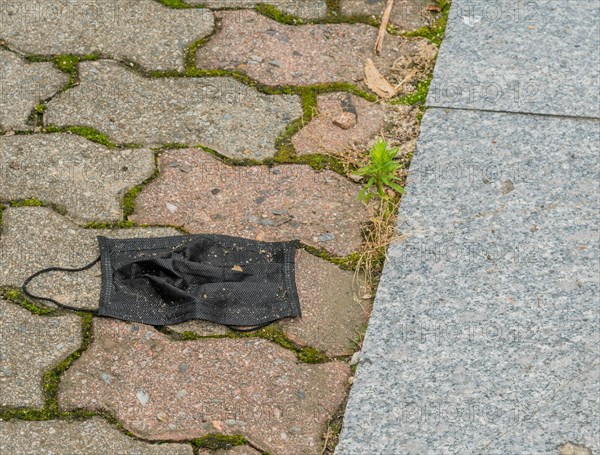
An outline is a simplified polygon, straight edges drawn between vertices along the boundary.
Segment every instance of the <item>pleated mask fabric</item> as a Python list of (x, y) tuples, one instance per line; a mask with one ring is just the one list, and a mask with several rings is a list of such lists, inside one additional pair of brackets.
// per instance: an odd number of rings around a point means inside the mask
[(301, 316), (300, 304), (295, 282), (295, 251), (299, 242), (263, 242), (221, 235), (201, 234), (155, 238), (112, 239), (98, 236), (100, 258), (80, 269), (49, 268), (38, 272), (24, 282), (23, 292), (31, 298), (50, 301), (64, 308), (75, 309), (51, 299), (32, 295), (26, 287), (36, 276), (51, 271), (82, 271), (100, 261), (102, 281), (98, 315), (134, 322), (160, 326), (176, 324), (195, 319), (210, 321), (235, 328), (246, 327), (257, 328), (283, 318)]

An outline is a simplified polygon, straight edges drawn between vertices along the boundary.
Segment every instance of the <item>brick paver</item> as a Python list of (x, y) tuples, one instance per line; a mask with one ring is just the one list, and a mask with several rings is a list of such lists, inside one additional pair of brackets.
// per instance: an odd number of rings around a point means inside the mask
[(59, 126), (80, 125), (90, 126), (106, 134), (112, 140), (119, 143), (136, 143), (146, 145), (161, 145), (175, 143), (206, 146), (232, 158), (252, 158), (259, 159), (271, 157), (276, 153), (275, 141), (289, 123), (302, 115), (299, 97), (292, 95), (265, 95), (231, 78), (146, 78), (112, 61), (104, 61), (80, 63), (81, 81), (80, 85), (56, 97), (49, 103), (45, 121)]
[(45, 372), (81, 346), (81, 319), (73, 314), (57, 316), (37, 316), (13, 303), (0, 299), (0, 406), (27, 407), (42, 407), (44, 403), (44, 393), (42, 385), (42, 379)]
[(45, 62), (37, 63), (28, 63), (21, 56), (0, 47), (0, 131), (21, 130), (32, 129), (34, 125), (27, 121), (34, 108), (39, 102), (51, 96), (60, 90), (68, 82), (68, 76), (54, 67), (52, 63)]
[(159, 159), (160, 174), (158, 178), (145, 188), (136, 200), (136, 214), (131, 218), (141, 223), (180, 226), (193, 233), (218, 233), (270, 241), (299, 239), (308, 244), (323, 248), (335, 254), (345, 255), (359, 249), (361, 244), (360, 225), (368, 220), (369, 213), (363, 204), (355, 199), (361, 187), (330, 171), (317, 172), (308, 166), (301, 165), (240, 167), (228, 166), (212, 156), (195, 149), (165, 151)]
[(134, 62), (148, 69), (184, 69), (184, 48), (211, 33), (214, 25), (213, 13), (204, 9), (170, 9), (153, 0), (103, 0), (99, 2), (74, 2), (70, 0), (13, 0), (2, 8), (2, 27), (0, 31), (0, 39), (5, 41), (13, 48), (25, 53), (48, 55), (71, 54), (98, 54), (117, 59)]
[(363, 86), (364, 66), (367, 59), (371, 58), (381, 73), (390, 78), (392, 82), (398, 83), (411, 76), (403, 85), (408, 92), (412, 83), (431, 71), (437, 48), (423, 38), (405, 38), (391, 35), (386, 38), (386, 43), (380, 56), (375, 55), (373, 46), (377, 33), (377, 28), (363, 24), (328, 24), (295, 26), (282, 24), (251, 11), (225, 11), (217, 14), (219, 25), (216, 35), (205, 45), (198, 49), (197, 64), (199, 68), (217, 68), (240, 71), (263, 83), (270, 85), (303, 85), (340, 82), (355, 83)]
[(151, 327), (106, 319), (96, 319), (94, 325), (95, 341), (76, 364), (63, 376), (59, 393), (59, 401), (63, 409), (81, 408), (110, 411), (133, 433), (151, 440), (185, 440), (211, 433), (241, 434), (258, 446), (274, 453), (294, 455), (321, 454), (320, 435), (323, 426), (343, 401), (350, 371), (347, 365), (337, 362), (315, 365), (299, 364), (293, 353), (265, 340), (257, 339), (208, 339), (192, 341), (173, 341)]
[(121, 200), (127, 190), (151, 176), (154, 171), (154, 155), (150, 149), (130, 150), (112, 150), (73, 134), (38, 134), (30, 136), (23, 135), (0, 137), (0, 200), (17, 200), (33, 198), (65, 208), (70, 217), (87, 221), (115, 221), (122, 218)]
[(89, 455), (93, 454), (104, 455), (138, 455), (193, 455), (192, 445), (171, 443), (158, 445), (140, 441), (125, 435), (100, 418), (93, 418), (85, 421), (12, 421), (0, 422), (0, 453), (11, 455), (38, 455), (42, 454), (63, 455)]

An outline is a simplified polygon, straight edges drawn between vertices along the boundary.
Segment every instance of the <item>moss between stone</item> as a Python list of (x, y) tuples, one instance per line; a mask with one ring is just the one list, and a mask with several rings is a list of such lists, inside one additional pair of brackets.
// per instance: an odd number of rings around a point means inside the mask
[[(82, 354), (88, 347), (91, 342), (93, 337), (92, 330), (92, 323), (93, 317), (90, 313), (79, 312), (75, 313), (81, 318), (82, 326), (81, 337), (82, 335), (82, 343), (79, 349), (71, 354), (52, 369), (45, 373), (42, 382), (42, 386), (44, 394), (44, 407), (41, 409), (0, 409), (0, 419), (7, 420), (13, 419), (28, 420), (49, 420), (61, 417), (59, 412), (57, 399), (59, 382), (62, 375)], [(81, 412), (74, 413), (65, 413), (64, 416), (68, 417), (72, 416), (95, 415), (95, 413)], [(13, 291), (8, 293), (10, 297), (20, 301), (22, 296)]]
[(135, 200), (144, 187), (157, 178), (159, 174), (158, 159), (160, 151), (154, 149), (154, 170), (153, 174), (141, 183), (135, 186), (126, 192), (124, 196), (121, 204), (123, 215), (123, 220), (128, 222), (128, 217), (134, 213), (135, 209)]
[(93, 318), (92, 314), (84, 312), (76, 312), (81, 319), (82, 323), (82, 343), (79, 349), (62, 361), (54, 368), (46, 373), (43, 380), (43, 388), (46, 396), (45, 405), (45, 409), (53, 416), (59, 415), (58, 408), (58, 402), (57, 398), (60, 379), (63, 373), (69, 369), (73, 362), (80, 358), (82, 354), (89, 346), (93, 338), (92, 327)]
[(0, 287), (0, 295), (5, 300), (13, 303), (27, 310), (34, 315), (42, 316), (53, 315), (57, 313), (56, 309), (43, 306), (40, 305), (27, 300), (21, 290), (15, 288), (5, 287)]
[(167, 7), (175, 9), (184, 9), (197, 8), (200, 6), (196, 5), (194, 6), (186, 4), (183, 0), (155, 0)]
[(400, 34), (409, 37), (422, 37), (427, 39), (437, 46), (439, 47), (444, 37), (448, 19), (451, 4), (451, 0), (436, 0), (441, 9), (440, 16), (429, 26), (422, 27), (413, 31)]
[(216, 433), (211, 433), (191, 441), (193, 445), (199, 448), (205, 448), (213, 450), (225, 449), (229, 449), (233, 447), (248, 444), (246, 438), (241, 435), (228, 435)]
[(432, 78), (428, 77), (426, 80), (417, 81), (415, 91), (404, 96), (394, 101), (390, 104), (416, 105), (414, 104), (425, 104), (431, 82)]
[(346, 256), (342, 257), (333, 256), (325, 250), (308, 245), (304, 244), (301, 244), (302, 249), (303, 249), (312, 255), (323, 259), (336, 265), (345, 270), (354, 271), (356, 270), (360, 257), (361, 253), (359, 252), (355, 252), (351, 253)]
[(279, 326), (274, 323), (264, 328), (251, 332), (241, 332), (231, 331), (225, 334), (203, 336), (191, 331), (175, 332), (165, 327), (162, 328), (161, 333), (168, 335), (173, 339), (179, 341), (188, 341), (206, 339), (213, 339), (228, 338), (232, 339), (253, 338), (260, 338), (265, 339), (274, 343), (285, 349), (296, 353), (298, 361), (309, 364), (324, 363), (330, 360), (323, 352), (315, 348), (308, 346), (301, 346), (292, 341)]
[(45, 205), (43, 202), (35, 198), (30, 198), (28, 199), (12, 201), (9, 203), (11, 207), (44, 207)]
[(301, 25), (305, 22), (300, 18), (292, 14), (284, 12), (280, 10), (274, 6), (269, 4), (262, 3), (257, 5), (255, 9), (259, 13), (276, 21), (282, 24), (289, 25)]

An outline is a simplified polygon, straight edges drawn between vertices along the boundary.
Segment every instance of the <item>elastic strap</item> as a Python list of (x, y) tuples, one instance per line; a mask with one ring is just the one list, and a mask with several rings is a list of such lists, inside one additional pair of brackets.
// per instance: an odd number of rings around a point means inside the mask
[(240, 328), (240, 326), (226, 326), (232, 330), (239, 332), (252, 332), (263, 328), (271, 324), (273, 322), (266, 322), (259, 325), (249, 328)]
[(71, 273), (84, 271), (90, 269), (100, 261), (101, 257), (100, 256), (92, 262), (80, 268), (71, 269), (67, 268), (53, 267), (47, 268), (39, 271), (27, 278), (22, 286), (22, 291), (24, 295), (32, 299), (50, 302), (59, 307), (70, 310), (87, 312), (97, 314), (97, 310), (84, 309), (70, 306), (59, 302), (51, 298), (38, 296), (33, 294), (28, 291), (27, 286), (32, 280), (41, 275), (46, 273), (55, 271), (62, 272), (67, 272)]

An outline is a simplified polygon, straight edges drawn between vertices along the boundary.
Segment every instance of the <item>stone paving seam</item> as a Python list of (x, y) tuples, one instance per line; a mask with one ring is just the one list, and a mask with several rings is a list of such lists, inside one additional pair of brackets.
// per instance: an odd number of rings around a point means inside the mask
[(36, 106), (45, 99), (54, 95), (66, 82), (66, 76), (51, 64), (42, 62), (40, 63), (27, 61), (22, 55), (0, 45), (0, 71), (2, 75), (2, 90), (0, 94), (0, 132), (18, 129), (29, 131), (36, 126), (31, 124), (31, 118)]
[(469, 112), (492, 113), (507, 114), (528, 117), (540, 117), (588, 121), (596, 121), (600, 119), (600, 117), (590, 116), (568, 115), (563, 114), (545, 113), (526, 112), (497, 110), (474, 108), (466, 108), (443, 105), (428, 104), (426, 108), (442, 109), (448, 111), (465, 111)]

